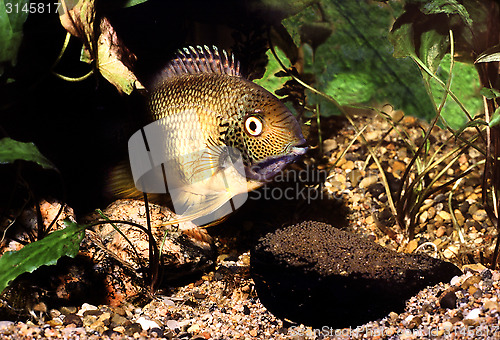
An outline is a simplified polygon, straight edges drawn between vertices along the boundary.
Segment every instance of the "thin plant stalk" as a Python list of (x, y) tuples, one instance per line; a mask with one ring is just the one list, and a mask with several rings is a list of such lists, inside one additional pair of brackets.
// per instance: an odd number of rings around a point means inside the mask
[[(334, 98), (318, 90), (304, 82), (289, 71), (277, 55), (273, 45), (271, 42), (271, 51), (278, 62), (284, 71), (296, 81), (301, 85), (313, 92), (323, 97), (334, 104), (350, 122), (356, 132), (360, 132), (360, 130), (355, 124), (352, 118), (341, 106)], [(360, 136), (367, 149), (372, 156), (379, 170), (386, 193), (388, 200), (389, 205), (394, 215), (396, 215), (396, 208), (393, 201), (390, 188), (382, 166), (379, 160), (366, 140), (366, 139), (362, 133), (360, 133)]]

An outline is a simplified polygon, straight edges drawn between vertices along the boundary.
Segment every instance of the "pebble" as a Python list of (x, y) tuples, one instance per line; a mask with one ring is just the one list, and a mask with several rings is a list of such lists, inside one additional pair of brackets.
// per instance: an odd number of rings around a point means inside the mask
[(12, 321), (0, 321), (0, 331), (3, 330), (5, 330), (14, 325), (14, 322)]
[(77, 313), (77, 315), (81, 317), (83, 316), (85, 312), (90, 311), (95, 311), (99, 309), (95, 306), (87, 303), (84, 303), (81, 308)]
[(427, 211), (428, 210), (423, 211), (419, 216), (419, 221), (422, 225), (423, 224), (427, 221), (429, 215)]
[(195, 334), (198, 333), (200, 331), (201, 327), (199, 324), (196, 323), (192, 325), (187, 329), (188, 334), (189, 333)]
[(451, 221), (451, 217), (450, 213), (444, 210), (443, 210), (439, 212), (439, 216), (445, 221)]
[(465, 320), (469, 320), (471, 319), (473, 320), (478, 319), (481, 313), (481, 309), (480, 308), (476, 308), (471, 311), (466, 315)]
[(476, 211), (472, 214), (472, 216), (475, 221), (481, 222), (485, 221), (488, 217), (488, 216), (486, 212), (484, 209), (480, 209)]
[(155, 321), (146, 319), (143, 315), (136, 320), (136, 323), (140, 324), (141, 328), (146, 331), (153, 328), (159, 328), (159, 325)]
[(369, 186), (374, 184), (377, 183), (378, 179), (378, 177), (376, 176), (370, 176), (364, 178), (360, 181), (359, 186), (361, 188), (368, 188)]
[(455, 245), (451, 245), (443, 251), (443, 255), (446, 259), (450, 259), (455, 257), (458, 255), (459, 247)]
[(174, 330), (180, 328), (179, 322), (175, 320), (168, 320), (166, 324), (166, 325), (169, 329)]

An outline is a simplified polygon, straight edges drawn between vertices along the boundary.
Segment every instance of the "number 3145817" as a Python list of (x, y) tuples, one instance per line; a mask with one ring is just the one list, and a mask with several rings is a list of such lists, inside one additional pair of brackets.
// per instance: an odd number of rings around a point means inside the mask
[(48, 13), (56, 13), (61, 5), (61, 2), (47, 3), (37, 3), (33, 2), (28, 4), (28, 3), (23, 4), (6, 2), (5, 4), (6, 12), (7, 14), (14, 13), (29, 13), (33, 14), (35, 13), (39, 14)]

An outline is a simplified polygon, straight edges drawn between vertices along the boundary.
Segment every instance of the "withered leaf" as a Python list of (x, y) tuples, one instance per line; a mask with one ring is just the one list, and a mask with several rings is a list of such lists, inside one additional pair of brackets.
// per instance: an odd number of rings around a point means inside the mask
[(133, 67), (136, 57), (123, 43), (106, 17), (101, 18), (98, 26), (96, 26), (95, 0), (81, 0), (75, 5), (75, 0), (69, 1), (62, 0), (63, 13), (59, 13), (62, 26), (71, 34), (81, 39), (83, 43), (82, 60), (89, 63), (94, 62), (95, 66), (105, 79), (111, 83), (122, 93), (130, 94), (135, 88), (140, 89), (144, 88), (133, 72)]

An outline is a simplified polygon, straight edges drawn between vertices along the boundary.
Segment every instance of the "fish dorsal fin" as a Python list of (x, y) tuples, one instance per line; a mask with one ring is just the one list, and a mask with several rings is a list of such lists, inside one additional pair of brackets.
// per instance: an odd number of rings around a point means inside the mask
[(213, 46), (210, 48), (206, 46), (190, 46), (179, 50), (175, 58), (169, 62), (163, 71), (160, 78), (163, 80), (167, 78), (189, 74), (210, 73), (221, 74), (225, 74), (233, 76), (240, 76), (240, 63), (235, 59), (233, 54), (229, 54), (224, 50), (219, 51), (217, 47)]

